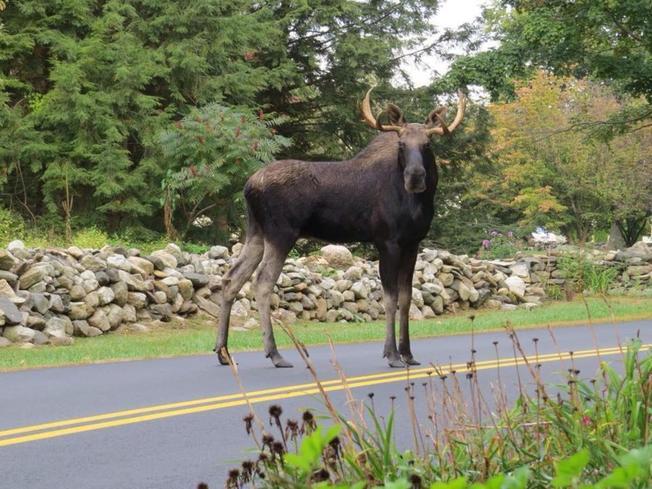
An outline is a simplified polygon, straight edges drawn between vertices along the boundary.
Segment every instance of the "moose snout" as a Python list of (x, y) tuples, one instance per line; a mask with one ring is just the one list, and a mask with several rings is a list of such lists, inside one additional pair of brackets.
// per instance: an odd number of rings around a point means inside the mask
[(406, 191), (412, 193), (419, 193), (425, 191), (426, 187), (425, 176), (426, 178), (426, 173), (424, 169), (420, 168), (413, 169), (407, 170), (404, 173), (404, 182)]

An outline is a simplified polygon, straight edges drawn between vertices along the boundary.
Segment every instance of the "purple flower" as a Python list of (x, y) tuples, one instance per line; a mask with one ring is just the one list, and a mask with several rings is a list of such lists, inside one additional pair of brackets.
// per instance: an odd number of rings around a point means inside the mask
[(490, 233), (491, 236), (494, 237), (498, 236), (499, 235), (498, 231), (494, 230), (493, 229)]
[(482, 241), (482, 247), (486, 249), (489, 249), (490, 247), (491, 241), (487, 239), (486, 239)]
[(509, 238), (513, 238), (514, 236), (513, 232), (512, 231), (508, 231), (507, 234), (507, 235)]

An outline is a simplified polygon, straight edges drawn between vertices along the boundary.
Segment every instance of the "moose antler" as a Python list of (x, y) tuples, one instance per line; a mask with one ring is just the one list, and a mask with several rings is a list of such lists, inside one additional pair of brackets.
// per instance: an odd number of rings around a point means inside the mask
[(363, 118), (366, 124), (375, 129), (386, 132), (393, 131), (398, 133), (403, 129), (401, 126), (391, 125), (382, 125), (379, 120), (380, 113), (378, 118), (374, 117), (371, 110), (370, 98), (370, 94), (374, 87), (371, 87), (367, 92), (362, 102), (360, 107)]
[(441, 124), (441, 127), (436, 127), (428, 129), (427, 134), (430, 135), (436, 134), (441, 136), (450, 134), (456, 129), (463, 119), (466, 105), (466, 97), (462, 90), (458, 90), (458, 103), (457, 112), (454, 120), (448, 127), (438, 113), (436, 116), (439, 120)]

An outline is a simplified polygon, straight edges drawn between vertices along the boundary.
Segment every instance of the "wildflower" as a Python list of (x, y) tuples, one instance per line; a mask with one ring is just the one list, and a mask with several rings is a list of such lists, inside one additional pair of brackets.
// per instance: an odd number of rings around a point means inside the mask
[(263, 447), (268, 446), (270, 449), (271, 451), (271, 447), (274, 442), (274, 438), (272, 435), (266, 434), (262, 436), (262, 443)]
[(254, 417), (253, 414), (249, 414), (243, 418), (243, 420), (245, 424), (246, 431), (248, 435), (251, 434), (252, 430), (252, 425)]
[(323, 468), (321, 468), (313, 473), (311, 476), (310, 480), (315, 483), (328, 481), (330, 479), (329, 474), (327, 470)]
[(294, 420), (288, 419), (286, 423), (286, 432), (288, 436), (291, 440), (296, 440), (298, 436), (299, 430), (298, 422)]
[(491, 241), (487, 239), (484, 239), (482, 242), (482, 247), (485, 249), (489, 249), (491, 244)]
[(416, 474), (412, 474), (409, 478), (410, 483), (412, 484), (412, 488), (415, 489), (420, 489), (422, 486), (422, 480), (420, 476)]
[(490, 232), (490, 236), (495, 237), (499, 235), (500, 234), (497, 230), (493, 230)]
[(507, 235), (509, 238), (513, 238), (514, 236), (513, 232), (512, 231), (508, 231), (507, 234)]

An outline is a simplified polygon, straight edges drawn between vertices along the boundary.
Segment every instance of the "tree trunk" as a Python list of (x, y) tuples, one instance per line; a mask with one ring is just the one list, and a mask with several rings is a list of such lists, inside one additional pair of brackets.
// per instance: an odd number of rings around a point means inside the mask
[(626, 246), (629, 247), (635, 244), (644, 231), (647, 223), (648, 216), (643, 217), (632, 217), (620, 220), (616, 220), (616, 223), (624, 239)]

